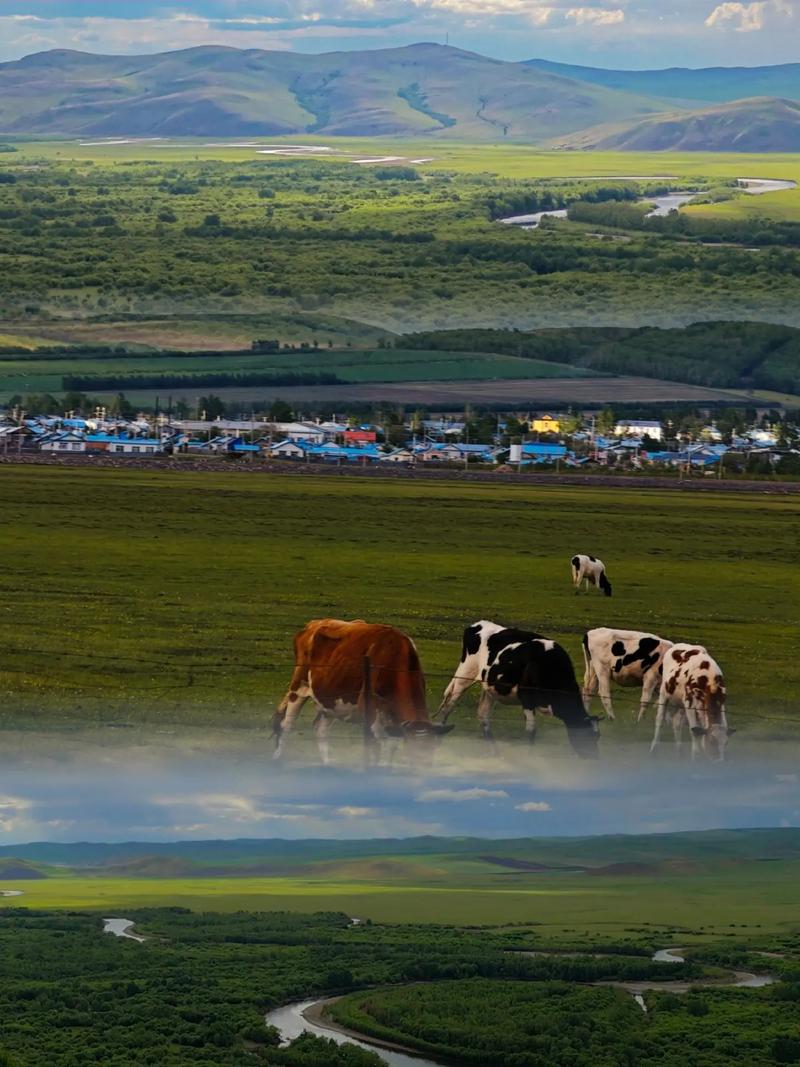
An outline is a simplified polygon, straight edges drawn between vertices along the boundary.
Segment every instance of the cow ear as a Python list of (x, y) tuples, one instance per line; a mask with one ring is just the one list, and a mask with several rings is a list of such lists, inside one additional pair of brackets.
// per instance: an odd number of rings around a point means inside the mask
[(707, 729), (703, 727), (699, 726), (695, 726), (691, 728), (692, 734), (696, 737), (705, 736), (707, 733)]

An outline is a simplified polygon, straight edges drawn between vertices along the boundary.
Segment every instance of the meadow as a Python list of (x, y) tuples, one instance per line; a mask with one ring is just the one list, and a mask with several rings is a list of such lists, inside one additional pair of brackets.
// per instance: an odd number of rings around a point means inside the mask
[[(0, 637), (4, 651), (0, 669), (3, 722), (176, 722), (238, 726), (265, 725), (292, 672), (292, 634), (312, 617), (366, 618), (396, 624), (417, 640), (433, 704), (458, 663), (463, 626), (486, 616), (535, 629), (561, 641), (581, 665), (581, 635), (590, 626), (610, 624), (706, 643), (727, 674), (730, 719), (751, 735), (794, 736), (797, 725), (798, 662), (790, 652), (798, 621), (798, 501), (790, 496), (571, 488), (276, 475), (4, 466), (0, 471), (4, 507), (0, 519)], [(575, 551), (589, 551), (607, 561), (615, 597), (573, 596), (568, 561)], [(518, 730), (516, 711), (500, 711), (501, 729)], [(636, 694), (620, 693), (620, 708), (633, 709)], [(624, 737), (630, 715), (624, 714), (614, 728)]]
[(23, 906), (34, 909), (92, 909), (111, 913), (151, 907), (183, 907), (195, 912), (282, 911), (304, 914), (330, 909), (381, 923), (447, 923), (466, 925), (505, 923), (534, 923), (537, 943), (572, 947), (630, 940), (632, 934), (657, 943), (660, 931), (677, 929), (697, 944), (722, 938), (734, 941), (761, 934), (790, 933), (795, 927), (795, 896), (800, 864), (796, 859), (770, 861), (768, 879), (764, 877), (764, 862), (727, 862), (722, 869), (684, 872), (679, 869), (647, 875), (524, 874), (492, 871), (488, 864), (447, 863), (446, 858), (434, 857), (438, 874), (427, 876), (417, 863), (403, 877), (402, 862), (395, 861), (391, 877), (343, 872), (342, 876), (309, 873), (296, 877), (121, 877), (80, 874), (37, 880), (0, 882), (0, 887), (24, 888), (24, 896), (0, 900), (0, 908)]
[(763, 197), (740, 196), (690, 209), (706, 229), (729, 222), (731, 213), (748, 227), (735, 240), (709, 247), (704, 237), (552, 221), (532, 232), (495, 224), (498, 217), (566, 205), (577, 198), (627, 199), (685, 186), (729, 195), (738, 176), (798, 178), (794, 157), (539, 152), (516, 146), (437, 145), (432, 159), (419, 143), (403, 144), (404, 158), (429, 160), (412, 166), (366, 167), (349, 162), (369, 145), (369, 154), (392, 152), (388, 143), (343, 141), (325, 158), (298, 159), (259, 155), (254, 148), (159, 143), (106, 146), (51, 142), (22, 143), (0, 163), (0, 266), (5, 268), (0, 304), (1, 332), (12, 337), (187, 347), (242, 346), (257, 336), (356, 344), (420, 329), (597, 325), (677, 325), (713, 317), (797, 323), (797, 257), (793, 226), (800, 217), (798, 189)]

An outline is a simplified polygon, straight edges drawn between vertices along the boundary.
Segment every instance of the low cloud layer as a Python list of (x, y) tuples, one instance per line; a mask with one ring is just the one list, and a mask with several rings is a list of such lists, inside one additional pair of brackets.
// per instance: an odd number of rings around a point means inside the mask
[(55, 48), (133, 54), (220, 43), (237, 47), (318, 52), (339, 49), (392, 47), (429, 39), (513, 60), (539, 56), (573, 62), (626, 67), (786, 62), (796, 59), (797, 0), (674, 0), (668, 7), (659, 0), (509, 0), (211, 0), (196, 0), (180, 8), (153, 0), (110, 4), (89, 0), (0, 0), (0, 60), (12, 60), (28, 53)]

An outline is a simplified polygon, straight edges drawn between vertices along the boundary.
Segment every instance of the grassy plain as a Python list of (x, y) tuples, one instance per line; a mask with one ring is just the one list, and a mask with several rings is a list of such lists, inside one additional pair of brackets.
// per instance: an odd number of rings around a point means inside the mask
[(770, 862), (768, 879), (764, 875), (764, 863), (736, 864), (700, 874), (676, 872), (653, 876), (516, 875), (512, 881), (507, 874), (467, 874), (460, 865), (434, 883), (374, 879), (352, 880), (319, 877), (287, 878), (126, 878), (77, 876), (13, 883), (13, 888), (23, 888), (25, 896), (0, 900), (0, 907), (89, 908), (108, 911), (176, 905), (199, 911), (339, 911), (380, 922), (443, 922), (456, 924), (535, 923), (542, 939), (553, 944), (614, 938), (633, 927), (676, 927), (691, 931), (693, 942), (720, 936), (735, 938), (752, 935), (754, 927), (769, 933), (796, 927), (795, 901), (800, 864), (796, 859)]
[[(175, 721), (243, 725), (260, 724), (283, 692), (292, 664), (292, 634), (309, 619), (327, 616), (380, 620), (398, 625), (417, 639), (434, 701), (457, 665), (463, 625), (485, 617), (528, 626), (562, 641), (580, 664), (583, 629), (607, 623), (705, 643), (724, 667), (729, 686), (731, 717), (757, 731), (759, 723), (773, 732), (797, 724), (796, 698), (800, 667), (791, 652), (800, 606), (798, 499), (764, 495), (658, 492), (266, 475), (255, 472), (219, 474), (3, 466), (0, 470), (4, 506), (0, 515), (0, 620), (2, 704), (6, 721), (97, 720)], [(591, 551), (607, 561), (615, 597), (573, 596), (568, 561), (575, 551)]]

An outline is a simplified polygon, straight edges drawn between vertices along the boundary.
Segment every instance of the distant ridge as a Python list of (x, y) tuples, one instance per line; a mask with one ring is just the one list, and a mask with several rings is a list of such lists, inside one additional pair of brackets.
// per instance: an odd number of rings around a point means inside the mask
[(691, 112), (677, 111), (649, 116), (631, 122), (585, 130), (560, 142), (558, 148), (634, 151), (705, 151), (728, 152), (800, 152), (800, 103), (786, 99), (756, 98), (717, 105)]
[(525, 64), (545, 72), (614, 89), (670, 100), (686, 106), (696, 107), (700, 104), (724, 103), (745, 98), (767, 96), (800, 101), (800, 63), (751, 67), (671, 68), (659, 70), (616, 70), (566, 64), (540, 59), (531, 59)]
[(278, 136), (306, 133), (350, 136), (453, 137), (461, 140), (534, 142), (606, 122), (616, 122), (663, 110), (663, 102), (537, 70), (524, 64), (505, 62), (447, 46), (423, 42), (408, 47), (317, 55), (208, 46), (144, 56), (104, 56), (65, 50), (38, 53), (0, 66), (0, 133), (81, 136), (199, 136), (203, 137)]

